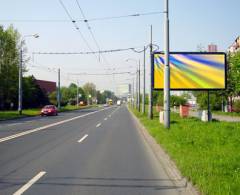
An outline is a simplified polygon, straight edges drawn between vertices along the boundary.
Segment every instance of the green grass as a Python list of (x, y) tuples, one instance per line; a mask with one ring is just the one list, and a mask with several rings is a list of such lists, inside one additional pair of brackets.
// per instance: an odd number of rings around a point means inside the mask
[[(35, 116), (40, 115), (40, 110), (42, 110), (37, 108), (35, 109), (26, 109), (22, 111), (22, 115), (19, 115), (18, 111), (0, 111), (0, 121), (2, 120), (6, 120), (19, 118), (31, 116)], [(66, 106), (61, 108), (60, 111), (60, 112), (64, 112), (69, 111), (81, 109), (93, 107), (96, 107), (96, 105), (87, 106), (75, 107), (77, 106), (68, 105)]]
[(4, 120), (11, 119), (19, 118), (29, 116), (35, 116), (40, 114), (40, 109), (26, 109), (22, 111), (22, 115), (19, 115), (18, 111), (0, 111), (0, 120)]
[(233, 194), (240, 195), (240, 123), (215, 122), (207, 123), (202, 122), (195, 118), (188, 118), (182, 119), (177, 114), (171, 113), (171, 129), (169, 130), (165, 129), (159, 122), (158, 117), (155, 112), (155, 117), (151, 122), (146, 115), (139, 114), (136, 110), (133, 110), (134, 114), (139, 118), (142, 123), (156, 140), (165, 150), (176, 163), (178, 167), (184, 176), (191, 180), (194, 185), (196, 185), (202, 194), (213, 195), (227, 195)]

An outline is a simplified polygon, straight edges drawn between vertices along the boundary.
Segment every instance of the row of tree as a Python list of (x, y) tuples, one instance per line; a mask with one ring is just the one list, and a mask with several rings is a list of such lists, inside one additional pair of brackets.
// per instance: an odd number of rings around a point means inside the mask
[[(20, 35), (17, 30), (11, 26), (5, 30), (1, 25), (0, 27), (0, 110), (12, 109), (16, 109), (18, 105), (18, 83), (19, 77), (18, 77), (20, 58), (20, 47), (25, 51), (24, 42), (20, 40)], [(37, 84), (33, 76), (23, 77), (23, 106), (26, 108), (36, 107), (49, 103), (48, 99)], [(23, 64), (23, 72), (26, 72), (25, 66)], [(24, 57), (23, 62), (26, 62), (26, 59)]]
[[(84, 102), (84, 104), (91, 104), (95, 103), (99, 104), (103, 104), (107, 103), (107, 99), (111, 99), (115, 102), (117, 99), (113, 92), (107, 90), (100, 92), (102, 91), (97, 90), (95, 84), (91, 83), (87, 83), (82, 86), (84, 87), (78, 87), (76, 84), (72, 83), (67, 87), (61, 87), (60, 91), (61, 97), (61, 105), (64, 106), (68, 104), (72, 105), (76, 105), (77, 103), (77, 98), (79, 102)], [(57, 105), (57, 92), (55, 91), (49, 95), (49, 99), (51, 103)], [(78, 94), (78, 99), (77, 97)]]
[[(25, 63), (27, 62), (27, 58), (25, 55), (26, 49), (24, 41), (20, 41), (21, 37), (17, 30), (11, 26), (5, 30), (1, 25), (0, 28), (0, 110), (17, 109), (18, 105), (18, 85), (19, 75), (20, 53), (21, 47), (23, 51), (23, 73), (26, 73)], [(101, 92), (97, 90), (95, 85), (92, 83), (86, 83), (82, 88), (77, 86), (76, 84), (72, 84), (68, 87), (61, 87), (61, 105), (72, 104), (76, 104), (77, 99), (76, 95), (78, 87), (79, 97), (79, 101), (83, 101), (87, 104), (87, 101), (95, 101), (99, 103), (106, 103), (106, 98), (117, 99), (113, 92), (109, 91), (105, 91)], [(42, 107), (42, 106), (50, 103), (57, 104), (56, 96), (56, 92), (54, 92), (48, 96), (43, 92), (36, 82), (36, 79), (32, 76), (22, 77), (23, 91), (23, 108), (29, 108)]]

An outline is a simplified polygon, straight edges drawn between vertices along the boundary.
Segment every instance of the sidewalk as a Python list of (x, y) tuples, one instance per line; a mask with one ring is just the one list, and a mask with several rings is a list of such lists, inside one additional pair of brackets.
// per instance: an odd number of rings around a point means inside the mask
[[(240, 117), (236, 117), (223, 115), (216, 114), (212, 114), (212, 118), (220, 121), (233, 122), (240, 122)], [(199, 118), (199, 113), (195, 111), (191, 111), (189, 112), (190, 116), (191, 116)]]

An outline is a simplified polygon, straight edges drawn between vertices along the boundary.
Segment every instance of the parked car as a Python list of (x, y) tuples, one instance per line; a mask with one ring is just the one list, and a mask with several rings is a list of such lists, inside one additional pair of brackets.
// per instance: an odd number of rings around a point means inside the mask
[(58, 111), (56, 107), (57, 106), (51, 105), (47, 105), (43, 107), (41, 111), (41, 116), (54, 116), (58, 115)]

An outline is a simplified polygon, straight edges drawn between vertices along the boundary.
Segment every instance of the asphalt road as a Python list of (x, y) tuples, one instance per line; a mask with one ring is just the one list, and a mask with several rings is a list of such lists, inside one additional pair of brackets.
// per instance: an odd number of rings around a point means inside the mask
[(129, 112), (125, 106), (115, 107), (92, 109), (63, 113), (56, 117), (37, 117), (0, 123), (0, 195), (11, 194), (19, 195), (22, 194), (41, 195), (45, 194), (68, 195), (74, 194), (89, 195), (134, 195), (159, 194), (170, 195), (178, 194), (182, 187), (175, 184), (172, 179), (168, 177), (163, 168), (140, 133)]

